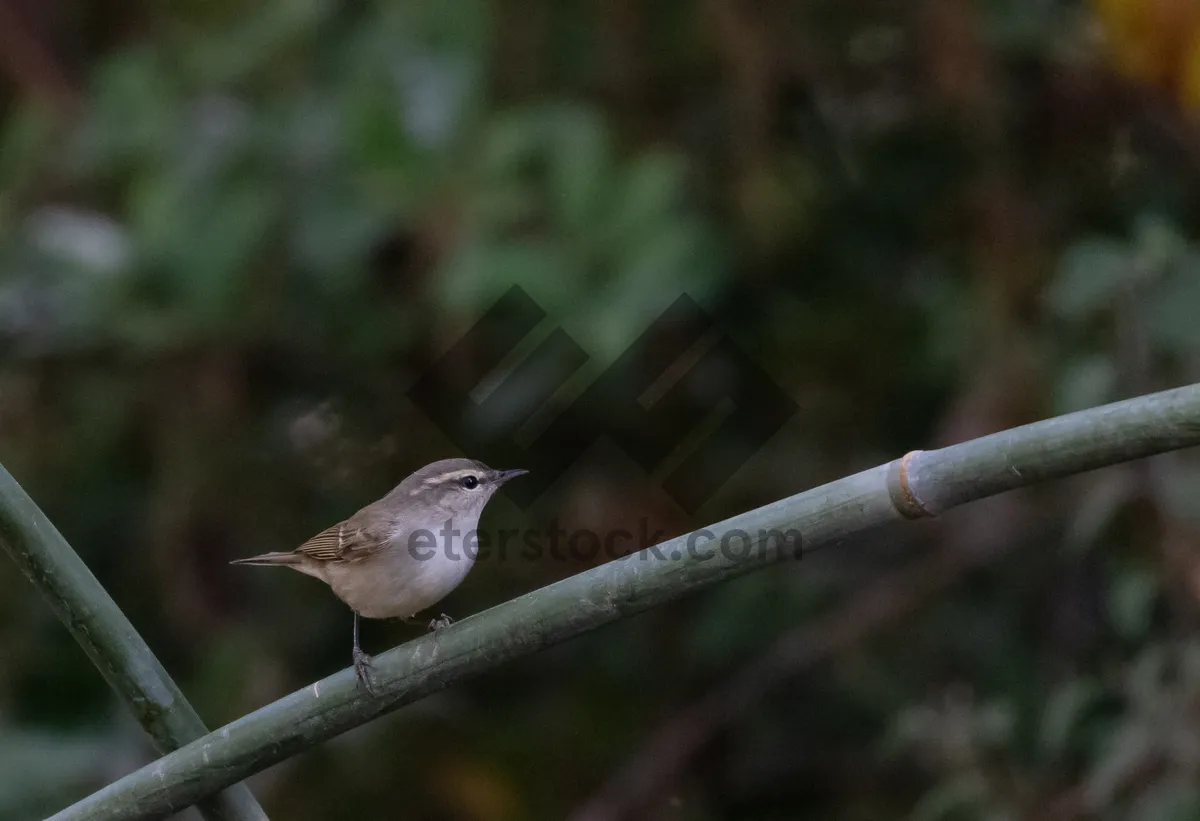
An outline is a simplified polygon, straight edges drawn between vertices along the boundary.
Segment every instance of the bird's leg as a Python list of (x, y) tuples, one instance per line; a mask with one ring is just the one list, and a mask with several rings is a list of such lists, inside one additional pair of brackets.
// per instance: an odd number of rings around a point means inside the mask
[(438, 617), (431, 620), (428, 625), (428, 631), (436, 631), (448, 626), (454, 622), (454, 619), (443, 613)]
[(370, 679), (370, 671), (372, 667), (371, 657), (361, 650), (359, 638), (359, 614), (355, 610), (353, 629), (353, 650), (352, 657), (357, 681), (371, 696), (375, 695)]

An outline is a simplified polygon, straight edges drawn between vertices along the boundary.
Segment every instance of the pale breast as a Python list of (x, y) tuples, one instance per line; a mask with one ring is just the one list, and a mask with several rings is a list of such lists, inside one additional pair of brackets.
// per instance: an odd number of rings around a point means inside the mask
[(400, 545), (357, 562), (345, 564), (332, 563), (326, 567), (327, 579), (335, 594), (365, 618), (408, 618), (433, 606), (459, 585), (473, 566), (476, 554), (463, 550), (460, 534), (447, 547), (439, 537), (436, 548), (410, 549), (405, 540), (400, 540)]

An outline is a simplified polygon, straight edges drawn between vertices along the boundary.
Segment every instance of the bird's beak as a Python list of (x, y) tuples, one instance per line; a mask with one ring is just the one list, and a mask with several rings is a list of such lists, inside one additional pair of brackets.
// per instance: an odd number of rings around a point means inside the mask
[(501, 485), (511, 479), (529, 472), (523, 469), (513, 469), (511, 470), (499, 470), (494, 472), (494, 481), (497, 485)]

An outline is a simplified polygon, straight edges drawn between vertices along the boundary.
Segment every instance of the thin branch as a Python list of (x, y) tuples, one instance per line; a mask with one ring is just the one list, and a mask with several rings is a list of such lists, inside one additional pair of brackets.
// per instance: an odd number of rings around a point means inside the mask
[[(63, 622), (107, 681), (132, 710), (160, 756), (206, 734), (207, 729), (130, 622), (55, 527), (6, 470), (0, 466), (0, 542), (31, 582), (40, 590), (59, 619)], [(245, 786), (238, 784), (199, 805), (204, 818), (214, 821), (266, 821), (267, 817)]]
[[(1200, 443), (1200, 384), (1052, 419), (934, 451), (909, 453), (904, 458), (796, 495), (565, 579), (388, 651), (375, 659), (374, 698), (359, 691), (351, 670), (342, 671), (257, 710), (131, 774), (54, 816), (53, 821), (158, 818), (299, 752), (437, 690), (518, 657), (792, 555), (766, 533), (799, 532), (805, 551), (837, 544), (882, 525), (935, 514), (962, 503), (1045, 480)], [(721, 540), (735, 531), (751, 535), (744, 550), (741, 539)]]

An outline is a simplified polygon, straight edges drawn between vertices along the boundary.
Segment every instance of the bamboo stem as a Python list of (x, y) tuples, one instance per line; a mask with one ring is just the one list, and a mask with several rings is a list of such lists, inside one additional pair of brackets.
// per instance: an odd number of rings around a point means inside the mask
[[(157, 818), (332, 737), (437, 690), (510, 660), (788, 556), (791, 552), (763, 534), (798, 531), (805, 551), (840, 543), (880, 525), (933, 514), (962, 503), (1041, 481), (1200, 443), (1200, 385), (1193, 385), (1036, 423), (939, 450), (909, 453), (904, 458), (784, 499), (544, 587), (384, 653), (374, 660), (374, 698), (358, 691), (352, 670), (342, 671), (257, 710), (131, 774), (54, 816), (51, 821)], [(730, 538), (722, 549), (722, 538), (739, 531), (749, 534), (748, 544)]]
[[(131, 709), (152, 740), (155, 750), (162, 755), (206, 734), (207, 728), (124, 614), (55, 527), (7, 471), (0, 466), (0, 542), (26, 576), (36, 586), (106, 680)], [(199, 804), (203, 816), (210, 821), (266, 821), (267, 817), (245, 785), (234, 786)]]

